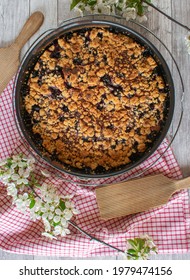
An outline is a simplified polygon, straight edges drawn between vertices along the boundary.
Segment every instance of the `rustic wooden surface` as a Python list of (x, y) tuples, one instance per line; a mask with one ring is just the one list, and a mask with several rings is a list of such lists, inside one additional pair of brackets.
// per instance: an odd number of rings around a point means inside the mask
[[(190, 78), (189, 72), (190, 68), (190, 56), (187, 54), (184, 42), (184, 38), (188, 31), (173, 23), (157, 12), (154, 11), (148, 14), (148, 22), (147, 24), (152, 31), (156, 33), (158, 37), (162, 39), (175, 57), (184, 80), (185, 89), (184, 104), (184, 116), (178, 133), (172, 145), (174, 153), (185, 177), (190, 175), (190, 152), (189, 148), (190, 142), (190, 114), (189, 112), (190, 96), (189, 92)], [(69, 0), (0, 0), (0, 47), (8, 46), (16, 37), (30, 14), (38, 10), (43, 12), (45, 16), (45, 20), (43, 25), (40, 29), (29, 41), (23, 48), (21, 56), (23, 55), (30, 45), (41, 33), (50, 28), (55, 27), (64, 20), (74, 16), (74, 13), (70, 12), (69, 7)], [(153, 3), (155, 3), (158, 7), (184, 24), (190, 27), (190, 0), (154, 0)], [(72, 259), (70, 258), (42, 257), (36, 256), (18, 255), (5, 252), (0, 250), (0, 259)], [(167, 255), (157, 255), (151, 259), (190, 259), (190, 253), (179, 255), (175, 254)], [(119, 259), (115, 257), (101, 258), (92, 258), (93, 259)], [(180, 111), (180, 106), (177, 106), (176, 110)]]

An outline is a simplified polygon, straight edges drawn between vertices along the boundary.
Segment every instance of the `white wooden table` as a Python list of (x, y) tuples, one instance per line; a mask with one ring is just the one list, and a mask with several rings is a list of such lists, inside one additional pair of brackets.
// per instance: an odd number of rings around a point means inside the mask
[[(152, 31), (156, 33), (164, 42), (171, 51), (176, 59), (183, 77), (184, 77), (185, 92), (184, 105), (184, 116), (178, 133), (173, 143), (173, 150), (184, 175), (185, 176), (190, 176), (190, 112), (189, 108), (190, 100), (189, 88), (190, 84), (190, 56), (187, 54), (184, 43), (184, 38), (188, 31), (173, 23), (159, 13), (155, 11), (148, 14), (148, 25)], [(45, 16), (45, 20), (43, 25), (40, 29), (30, 40), (25, 46), (22, 51), (22, 56), (33, 41), (44, 31), (50, 28), (55, 27), (64, 20), (74, 16), (74, 12), (70, 12), (69, 6), (70, 6), (69, 0), (0, 0), (0, 47), (5, 47), (16, 37), (30, 14), (38, 10), (43, 12)], [(161, 9), (181, 22), (185, 25), (190, 26), (190, 0), (154, 0), (153, 2)], [(70, 259), (68, 258), (44, 257), (11, 254), (0, 250), (0, 259)], [(190, 252), (189, 254), (177, 255), (159, 255), (154, 257), (154, 259), (190, 259)], [(117, 259), (116, 257), (102, 258), (101, 259)], [(93, 259), (99, 259), (101, 258), (90, 258)]]

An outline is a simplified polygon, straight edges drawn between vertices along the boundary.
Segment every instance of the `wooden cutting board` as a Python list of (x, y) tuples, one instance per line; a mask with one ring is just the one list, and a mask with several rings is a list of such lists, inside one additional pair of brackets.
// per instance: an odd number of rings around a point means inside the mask
[(113, 218), (120, 217), (148, 210), (155, 207), (163, 205), (167, 203), (172, 194), (179, 190), (184, 189), (190, 188), (190, 176), (184, 179), (178, 180), (169, 179), (161, 174), (157, 175), (149, 176), (142, 178), (105, 186), (97, 187), (96, 192), (96, 196), (101, 218), (105, 220)]
[(44, 18), (43, 14), (40, 12), (34, 12), (29, 18), (26, 22), (17, 38), (16, 39), (10, 46), (4, 48), (0, 48), (0, 94), (1, 94), (7, 85), (8, 83), (15, 74), (17, 71), (20, 61), (19, 62), (20, 52), (22, 48), (28, 40), (39, 28), (42, 25)]

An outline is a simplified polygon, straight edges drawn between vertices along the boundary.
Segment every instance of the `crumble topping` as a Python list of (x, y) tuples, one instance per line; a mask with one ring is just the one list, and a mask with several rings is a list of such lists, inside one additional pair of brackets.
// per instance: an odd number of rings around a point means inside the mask
[(148, 49), (127, 35), (107, 28), (94, 27), (67, 33), (54, 41), (41, 55), (30, 74), (28, 81), (28, 92), (25, 97), (24, 104), (26, 110), (30, 117), (33, 135), (41, 144), (50, 157), (75, 168), (82, 169), (92, 172), (102, 172), (123, 166), (141, 157), (151, 146), (162, 129), (166, 116), (166, 103), (168, 99), (168, 88), (164, 81), (158, 64)]

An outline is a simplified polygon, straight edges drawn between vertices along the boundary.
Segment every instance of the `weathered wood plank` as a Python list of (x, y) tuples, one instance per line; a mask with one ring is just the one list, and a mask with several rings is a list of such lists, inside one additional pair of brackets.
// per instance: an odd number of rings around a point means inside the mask
[(15, 38), (18, 34), (25, 22), (29, 15), (29, 0), (15, 0), (17, 1), (11, 0), (7, 1), (5, 0), (1, 0), (0, 3), (0, 27), (1, 25), (0, 32), (0, 43), (1, 47), (4, 47), (10, 44)]
[(46, 31), (47, 31), (50, 29), (57, 27), (57, 0), (30, 0), (30, 13), (34, 12), (35, 11), (41, 11), (44, 15), (44, 22), (40, 30), (33, 36), (32, 40), (30, 40), (30, 44), (36, 39), (40, 36), (39, 35)]
[(62, 0), (58, 0), (58, 24), (60, 24), (65, 20), (69, 19), (76, 16), (76, 14), (72, 11), (70, 11), (70, 1), (66, 0), (68, 1)]
[[(21, 30), (24, 24), (29, 16), (29, 0), (15, 0), (17, 1), (11, 0), (7, 1), (5, 0), (1, 0), (0, 3), (0, 47), (5, 47), (9, 45), (17, 36)], [(27, 42), (24, 47), (21, 53), (21, 58), (29, 46), (29, 42)]]

